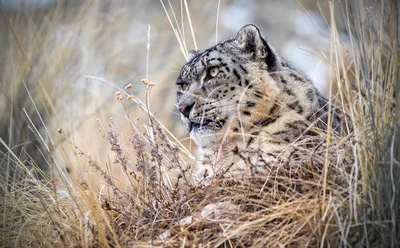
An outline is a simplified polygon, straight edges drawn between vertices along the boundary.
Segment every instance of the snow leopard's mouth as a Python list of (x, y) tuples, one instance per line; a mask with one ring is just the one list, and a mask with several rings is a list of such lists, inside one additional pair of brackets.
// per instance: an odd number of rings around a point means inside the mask
[(187, 129), (190, 133), (205, 132), (209, 133), (214, 132), (216, 132), (222, 129), (225, 124), (225, 121), (221, 120), (202, 119), (198, 121), (195, 121), (187, 119), (185, 121), (185, 125)]
[(185, 124), (188, 131), (189, 131), (191, 139), (198, 145), (203, 147), (207, 147), (210, 143), (217, 142), (220, 138), (220, 134), (224, 135), (223, 134), (223, 130), (225, 125), (225, 121), (223, 120), (216, 120), (218, 119), (210, 120), (204, 120), (200, 122), (194, 121), (190, 121), (186, 118), (187, 122), (183, 124)]

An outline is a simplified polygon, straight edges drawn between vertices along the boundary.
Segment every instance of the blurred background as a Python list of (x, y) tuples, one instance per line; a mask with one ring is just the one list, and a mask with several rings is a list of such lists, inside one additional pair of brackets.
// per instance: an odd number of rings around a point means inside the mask
[[(195, 48), (188, 19), (188, 9), (198, 49), (203, 49), (215, 44), (217, 40), (233, 37), (242, 26), (249, 23), (256, 24), (268, 40), (282, 56), (304, 71), (324, 94), (328, 94), (328, 59), (330, 48), (329, 26), (330, 14), (328, 1), (308, 0), (261, 0), (257, 1), (235, 0), (206, 0), (202, 1), (188, 0), (153, 1), (141, 0), (130, 1), (124, 0), (95, 1), (71, 0), (60, 1), (50, 0), (0, 0), (0, 137), (28, 167), (37, 165), (45, 170), (57, 163), (70, 171), (75, 178), (88, 173), (86, 163), (75, 146), (98, 161), (110, 164), (110, 147), (105, 135), (112, 121), (118, 129), (123, 149), (131, 151), (129, 139), (133, 132), (131, 122), (140, 130), (148, 123), (145, 113), (132, 101), (116, 99), (115, 94), (129, 84), (134, 86), (126, 91), (145, 102), (146, 87), (139, 81), (145, 77), (156, 84), (150, 95), (150, 110), (178, 138), (190, 148), (189, 138), (180, 124), (175, 105), (175, 80), (185, 60), (164, 9), (168, 11), (174, 25), (181, 28), (188, 51)], [(340, 1), (334, 1), (334, 15), (346, 41), (345, 27), (340, 24), (341, 17), (338, 10), (342, 7)], [(7, 149), (2, 145), (1, 162), (5, 163)], [(148, 33), (150, 34), (149, 65), (147, 74)]]

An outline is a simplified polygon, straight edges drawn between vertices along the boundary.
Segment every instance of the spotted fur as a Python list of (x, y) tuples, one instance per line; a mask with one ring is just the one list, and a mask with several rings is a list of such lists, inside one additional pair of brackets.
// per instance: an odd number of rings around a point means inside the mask
[[(295, 149), (292, 143), (300, 139), (304, 140), (308, 137), (318, 136), (321, 129), (326, 129), (328, 117), (329, 103), (318, 91), (312, 82), (300, 71), (296, 69), (278, 55), (254, 25), (246, 25), (240, 30), (235, 38), (225, 40), (212, 47), (205, 50), (191, 52), (189, 61), (184, 65), (176, 82), (179, 88), (177, 95), (177, 106), (181, 114), (181, 120), (198, 146), (198, 158), (200, 163), (193, 171), (193, 176), (196, 181), (208, 185), (214, 177), (229, 176), (234, 177), (266, 171), (272, 166), (276, 166), (290, 159)], [(340, 119), (337, 112), (333, 111), (333, 128), (337, 133)]]

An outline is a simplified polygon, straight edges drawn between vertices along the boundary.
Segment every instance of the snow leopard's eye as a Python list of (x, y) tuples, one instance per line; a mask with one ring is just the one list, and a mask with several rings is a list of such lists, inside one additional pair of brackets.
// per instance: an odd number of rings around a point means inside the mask
[(188, 84), (179, 77), (176, 81), (176, 85), (180, 86), (182, 89), (183, 90), (185, 91), (188, 87)]
[(188, 84), (184, 83), (182, 85), (181, 83), (182, 90), (186, 91), (188, 87)]
[(217, 66), (213, 66), (207, 69), (207, 74), (205, 80), (207, 81), (211, 79), (216, 77), (217, 76), (219, 72), (219, 68)]

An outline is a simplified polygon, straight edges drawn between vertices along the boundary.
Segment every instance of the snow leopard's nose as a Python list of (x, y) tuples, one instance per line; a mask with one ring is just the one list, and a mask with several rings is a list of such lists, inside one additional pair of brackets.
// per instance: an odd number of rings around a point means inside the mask
[(183, 105), (179, 107), (179, 112), (180, 112), (187, 118), (189, 118), (190, 114), (190, 112), (195, 104), (196, 103), (191, 103), (187, 105)]

